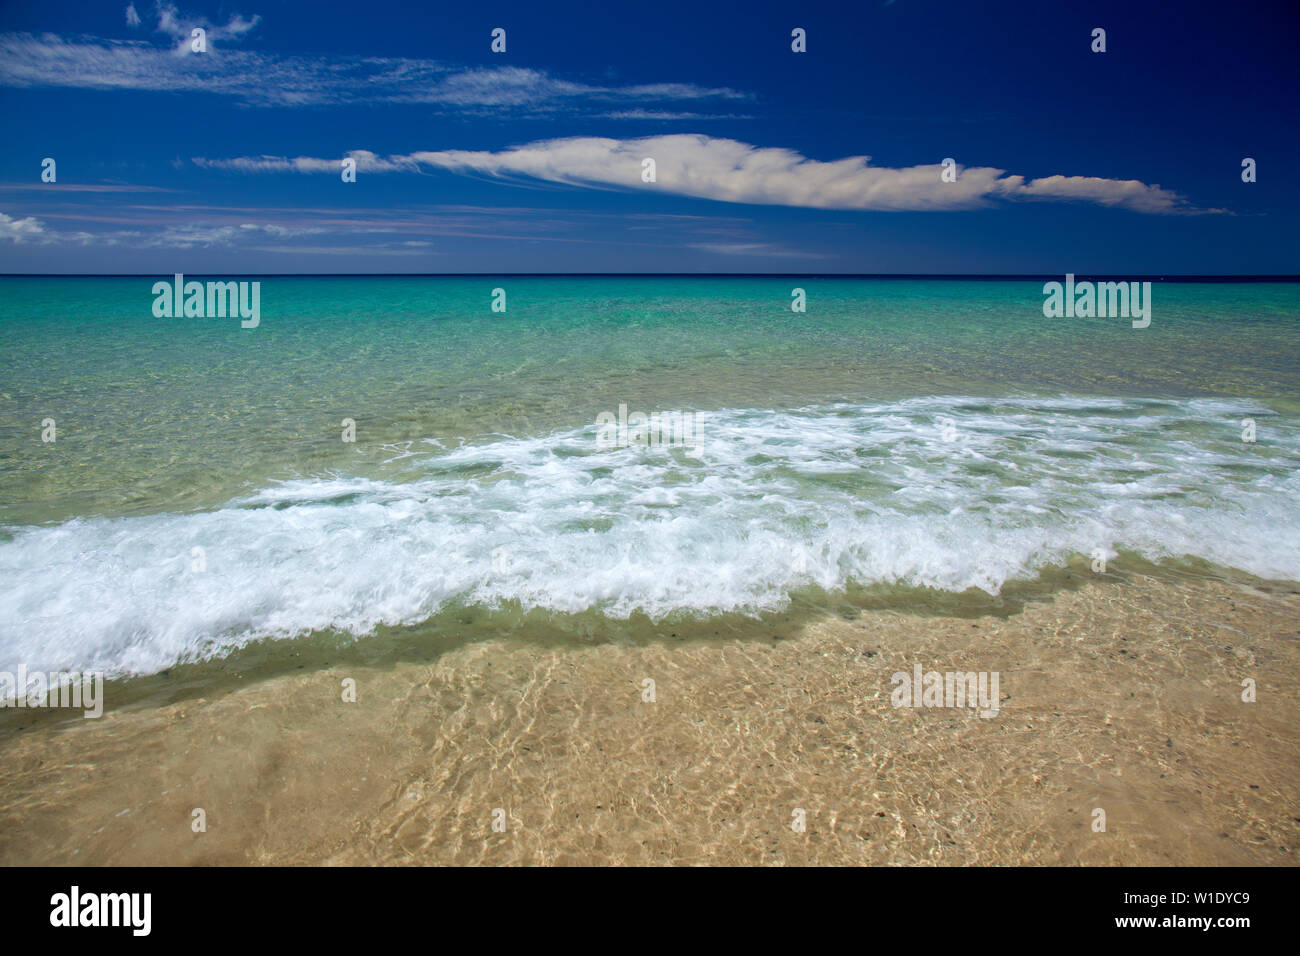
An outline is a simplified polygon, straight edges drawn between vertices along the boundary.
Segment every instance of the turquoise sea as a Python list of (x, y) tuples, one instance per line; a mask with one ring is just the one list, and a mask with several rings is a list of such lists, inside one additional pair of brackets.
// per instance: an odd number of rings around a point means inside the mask
[[(99, 670), (124, 677), (226, 658), (240, 649), (357, 645), (430, 626), (494, 628), (524, 619), (618, 627), (781, 613), (799, 601), (887, 600), (898, 606), (993, 599), (1096, 561), (1300, 581), (1300, 283), (1154, 283), (1151, 326), (1135, 330), (1126, 318), (1044, 318), (1042, 280), (623, 277), (261, 278), (261, 325), (243, 330), (238, 318), (154, 318), (152, 287), (159, 278), (0, 278), (0, 669)], [(602, 442), (598, 419), (626, 411), (690, 416), (695, 446)], [(791, 311), (793, 288), (806, 290), (807, 312)], [(506, 312), (491, 311), (495, 288), (506, 290)]]

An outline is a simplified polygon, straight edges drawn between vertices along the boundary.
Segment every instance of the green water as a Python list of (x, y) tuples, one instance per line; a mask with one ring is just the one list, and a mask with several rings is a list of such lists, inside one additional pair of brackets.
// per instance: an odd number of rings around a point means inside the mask
[[(423, 658), (457, 642), (505, 632), (566, 641), (752, 635), (823, 612), (880, 605), (932, 613), (996, 613), (1077, 582), (1105, 558), (1110, 581), (1144, 570), (1293, 585), (1300, 566), (1300, 284), (1154, 284), (1150, 327), (1134, 330), (1128, 318), (1044, 318), (1042, 282), (688, 278), (269, 278), (261, 279), (259, 326), (245, 330), (237, 318), (155, 318), (152, 278), (0, 280), (0, 669), (82, 670), (156, 682), (159, 693), (248, 668), (278, 670), (339, 659)], [(608, 442), (596, 422), (623, 409), (690, 419), (692, 442)], [(807, 312), (790, 310), (792, 288), (806, 290)], [(491, 310), (495, 288), (506, 290), (506, 312)]]
[[(331, 473), (400, 476), (390, 461), (426, 438), (449, 445), (577, 427), (623, 402), (641, 408), (790, 408), (821, 401), (887, 400), (926, 395), (1072, 395), (1257, 398), (1288, 414), (1300, 407), (1300, 284), (1155, 284), (1152, 326), (1138, 331), (1125, 319), (1044, 319), (1040, 282), (685, 278), (262, 278), (261, 325), (246, 331), (236, 319), (153, 317), (152, 278), (0, 278), (0, 524), (25, 525), (91, 515), (128, 515), (211, 507), (271, 480)], [(807, 289), (807, 313), (791, 312), (791, 288)], [(41, 444), (41, 421), (56, 419), (58, 443)], [(343, 418), (357, 421), (357, 443), (341, 442)], [(507, 290), (507, 312), (491, 311), (493, 288)]]

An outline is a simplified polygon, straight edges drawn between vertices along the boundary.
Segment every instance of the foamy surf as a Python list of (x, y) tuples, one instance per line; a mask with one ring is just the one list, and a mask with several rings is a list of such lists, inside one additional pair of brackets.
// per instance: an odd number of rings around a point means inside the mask
[[(337, 476), (285, 481), (204, 513), (71, 520), (57, 526), (11, 528), (0, 548), (0, 669), (101, 670), (115, 675), (152, 673), (182, 661), (211, 659), (260, 638), (290, 638), (326, 628), (362, 637), (381, 625), (415, 625), (451, 605), (518, 606), (555, 612), (595, 611), (610, 617), (754, 613), (782, 609), (799, 588), (882, 584), (992, 593), (1080, 554), (1134, 552), (1148, 559), (1197, 558), (1266, 578), (1300, 580), (1300, 429), (1255, 403), (1209, 400), (943, 398), (875, 404), (836, 404), (792, 410), (722, 410), (697, 413), (697, 447), (600, 447), (595, 425), (538, 437), (499, 437), (448, 450), (432, 442), (402, 459), (406, 479)], [(1257, 421), (1257, 442), (1243, 442), (1241, 421)]]

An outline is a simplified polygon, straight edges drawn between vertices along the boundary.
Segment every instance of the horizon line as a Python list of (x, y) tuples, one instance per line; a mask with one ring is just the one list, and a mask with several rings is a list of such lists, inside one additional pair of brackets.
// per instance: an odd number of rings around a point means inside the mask
[[(383, 273), (279, 272), (267, 273), (228, 271), (219, 273), (208, 272), (178, 273), (184, 275), (222, 277), (237, 275), (259, 278), (485, 278), (490, 277), (519, 278), (751, 278), (862, 279), (965, 280), (1014, 280), (1031, 281), (1060, 279), (1063, 273), (820, 273), (795, 272), (785, 273), (701, 272), (497, 272)], [(1131, 274), (1091, 273), (1066, 273), (1084, 281), (1095, 279), (1132, 281), (1197, 282), (1300, 282), (1300, 274)], [(177, 273), (150, 272), (146, 273), (0, 273), (0, 278), (154, 278)]]

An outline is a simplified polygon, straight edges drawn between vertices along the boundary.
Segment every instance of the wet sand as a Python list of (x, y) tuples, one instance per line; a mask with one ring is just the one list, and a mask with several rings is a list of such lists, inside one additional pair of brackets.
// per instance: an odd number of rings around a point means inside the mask
[[(509, 638), (464, 643), (427, 662), (293, 671), (213, 696), (111, 710), (100, 720), (38, 721), (0, 736), (0, 864), (1082, 864), (1293, 864), (1300, 835), (1300, 586), (1258, 587), (1208, 580), (1186, 586), (1137, 575), (1126, 583), (1091, 582), (1002, 616), (936, 616), (875, 609), (852, 615), (824, 614), (793, 629), (733, 639), (624, 641), (558, 646)], [(1002, 709), (986, 720), (969, 709), (893, 707), (890, 676), (918, 664), (931, 671), (999, 671)], [(1257, 702), (1241, 701), (1244, 678), (1257, 681)], [(356, 703), (341, 699), (344, 679), (356, 680)], [(206, 832), (191, 828), (196, 807), (206, 812)], [(1093, 832), (1094, 809), (1106, 813), (1106, 832)], [(796, 808), (806, 812), (806, 832), (791, 828)], [(642, 700), (645, 678), (655, 681), (656, 701)]]

